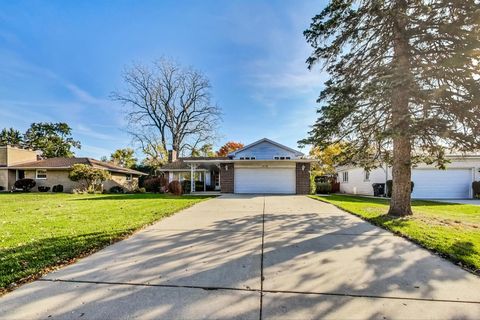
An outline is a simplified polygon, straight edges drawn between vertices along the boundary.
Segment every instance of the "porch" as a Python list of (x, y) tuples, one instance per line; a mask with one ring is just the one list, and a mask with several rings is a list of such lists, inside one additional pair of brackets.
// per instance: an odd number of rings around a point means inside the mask
[(198, 160), (190, 158), (179, 158), (176, 162), (167, 164), (158, 171), (162, 172), (167, 177), (169, 182), (174, 181), (179, 181), (184, 189), (186, 189), (193, 194), (219, 194), (221, 189), (220, 166), (220, 162), (213, 159), (203, 160)]

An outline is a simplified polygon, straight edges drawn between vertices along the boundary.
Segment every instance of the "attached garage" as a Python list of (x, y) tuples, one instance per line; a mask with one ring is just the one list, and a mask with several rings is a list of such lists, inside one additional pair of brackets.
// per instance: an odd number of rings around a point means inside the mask
[(251, 194), (255, 193), (272, 194), (296, 194), (296, 179), (295, 166), (287, 167), (237, 167), (236, 165), (234, 173), (234, 193), (246, 193)]
[(471, 184), (473, 180), (473, 173), (471, 168), (467, 168), (463, 169), (450, 169), (446, 170), (430, 169), (414, 169), (412, 172), (412, 180), (414, 183), (414, 189), (412, 195), (413, 198), (433, 199), (458, 199), (471, 198)]

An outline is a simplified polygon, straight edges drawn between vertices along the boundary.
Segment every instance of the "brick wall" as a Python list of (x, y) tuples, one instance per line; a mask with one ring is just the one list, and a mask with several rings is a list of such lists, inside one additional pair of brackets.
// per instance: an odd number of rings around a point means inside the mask
[[(310, 163), (296, 163), (296, 194), (309, 194), (310, 188)], [(303, 166), (303, 171), (302, 169)]]
[(232, 163), (222, 163), (220, 166), (220, 178), (221, 192), (224, 193), (233, 193), (234, 191), (234, 164)]

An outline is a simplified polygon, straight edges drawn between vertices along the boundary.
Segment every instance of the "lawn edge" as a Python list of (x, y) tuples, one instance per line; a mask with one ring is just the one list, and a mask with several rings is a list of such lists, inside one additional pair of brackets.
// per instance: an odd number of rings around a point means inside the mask
[(359, 214), (349, 210), (341, 207), (327, 200), (318, 198), (321, 196), (313, 195), (309, 195), (308, 197), (314, 200), (329, 204), (345, 212), (353, 215), (373, 225), (389, 232), (396, 236), (401, 237), (418, 246), (448, 261), (456, 266), (461, 268), (466, 271), (480, 277), (480, 268), (478, 269), (473, 266), (464, 263), (460, 260), (453, 257), (445, 253), (425, 246), (414, 238), (402, 233), (388, 228), (369, 219), (364, 217)]
[(0, 297), (19, 288), (24, 285), (32, 282), (52, 272), (73, 264), (79, 260), (89, 256), (102, 250), (109, 246), (121, 241), (125, 240), (140, 232), (150, 226), (162, 220), (205, 201), (207, 201), (219, 197), (218, 195), (204, 196), (200, 195), (200, 201), (186, 206), (176, 211), (171, 212), (161, 218), (145, 224), (135, 229), (129, 230), (120, 236), (109, 240), (109, 242), (97, 247), (83, 252), (67, 261), (62, 261), (62, 262), (53, 264), (44, 268), (40, 271), (36, 273), (20, 279), (14, 282), (15, 284), (11, 283), (6, 287), (0, 287)]

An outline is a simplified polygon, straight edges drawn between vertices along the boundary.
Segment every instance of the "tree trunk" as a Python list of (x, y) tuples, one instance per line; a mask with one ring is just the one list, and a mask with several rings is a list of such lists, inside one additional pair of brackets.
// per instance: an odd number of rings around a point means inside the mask
[(412, 214), (411, 205), (411, 149), (409, 100), (410, 72), (409, 53), (408, 40), (406, 36), (406, 27), (407, 23), (406, 14), (407, 4), (405, 0), (399, 0), (396, 4), (397, 9), (393, 32), (394, 32), (394, 60), (395, 76), (392, 94), (392, 113), (393, 139), (393, 172), (392, 197), (388, 214), (396, 216), (404, 216)]

